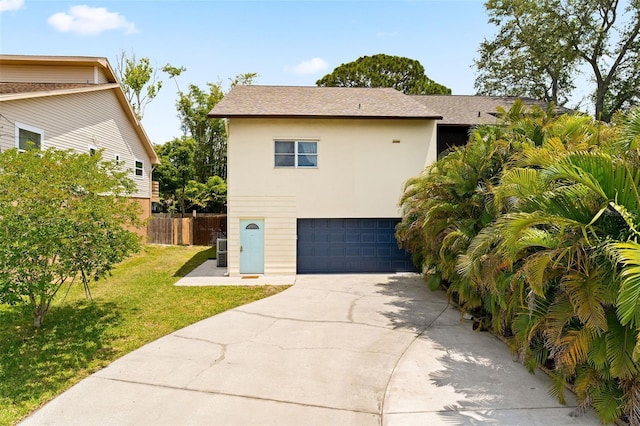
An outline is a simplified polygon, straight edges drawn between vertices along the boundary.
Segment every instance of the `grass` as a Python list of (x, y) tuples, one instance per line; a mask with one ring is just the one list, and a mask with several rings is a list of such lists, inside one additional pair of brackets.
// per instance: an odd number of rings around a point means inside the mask
[(264, 286), (260, 287), (175, 287), (174, 283), (208, 258), (215, 254), (214, 250), (195, 247), (155, 246), (150, 245), (115, 268), (111, 277), (91, 284), (92, 301), (86, 299), (81, 285), (77, 284), (69, 289), (63, 289), (44, 320), (44, 324), (38, 331), (32, 327), (32, 312), (26, 307), (11, 307), (0, 303), (0, 425), (12, 425), (82, 379), (132, 350), (180, 328), (229, 309), (275, 294), (287, 287)]

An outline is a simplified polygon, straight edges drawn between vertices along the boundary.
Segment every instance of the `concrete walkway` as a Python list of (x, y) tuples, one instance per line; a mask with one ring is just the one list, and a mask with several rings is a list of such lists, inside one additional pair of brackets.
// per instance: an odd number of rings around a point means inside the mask
[(231, 277), (227, 276), (227, 267), (217, 267), (217, 259), (208, 259), (187, 275), (174, 284), (177, 286), (249, 286), (272, 285), (294, 285), (297, 276), (275, 276), (253, 275), (245, 275), (238, 277)]
[(470, 424), (523, 425), (599, 425), (592, 411), (578, 418), (569, 416), (575, 403), (569, 395), (570, 406), (562, 406), (546, 392), (550, 381), (541, 371), (531, 376), (520, 363), (514, 362), (505, 345), (490, 334), (472, 331), (469, 321), (461, 321), (459, 312), (447, 305), (443, 292), (429, 292), (419, 276), (411, 274), (389, 275), (348, 275), (298, 276), (293, 287), (274, 296), (222, 313), (170, 334), (118, 360), (83, 381), (24, 420), (23, 425), (112, 425), (463, 425)]

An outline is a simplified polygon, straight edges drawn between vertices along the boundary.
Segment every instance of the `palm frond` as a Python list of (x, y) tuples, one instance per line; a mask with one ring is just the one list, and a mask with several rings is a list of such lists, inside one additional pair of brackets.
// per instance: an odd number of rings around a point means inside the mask
[(609, 315), (608, 322), (608, 330), (605, 335), (607, 350), (607, 356), (612, 376), (618, 378), (624, 379), (631, 378), (638, 375), (638, 371), (639, 365), (634, 362), (633, 358), (633, 354), (637, 341), (637, 331), (622, 325), (614, 315)]
[(559, 350), (557, 352), (555, 358), (558, 368), (566, 369), (569, 373), (574, 374), (577, 366), (587, 362), (589, 354), (589, 349), (596, 335), (593, 329), (583, 328), (578, 330), (569, 330), (565, 335), (561, 337), (558, 343)]
[(550, 373), (551, 381), (549, 385), (549, 394), (554, 397), (557, 398), (560, 403), (564, 405), (566, 404), (565, 391), (567, 384), (567, 378), (565, 373), (561, 371), (555, 370)]
[(621, 284), (616, 305), (618, 317), (622, 325), (640, 326), (640, 244), (633, 242), (625, 242), (623, 243), (615, 243), (610, 246), (616, 258), (623, 266), (620, 274)]
[(614, 383), (606, 382), (595, 388), (591, 394), (591, 399), (593, 406), (597, 413), (602, 423), (612, 423), (619, 419), (622, 414), (624, 409), (624, 405), (622, 401), (623, 393)]
[(562, 285), (566, 291), (573, 306), (576, 314), (581, 322), (588, 328), (596, 332), (601, 332), (607, 330), (607, 322), (605, 312), (606, 290), (602, 282), (601, 277), (596, 271), (592, 271), (590, 275), (577, 274), (577, 273), (565, 275), (561, 281)]
[(545, 297), (546, 271), (552, 259), (547, 251), (542, 251), (527, 257), (521, 269), (525, 278), (531, 289), (538, 297)]

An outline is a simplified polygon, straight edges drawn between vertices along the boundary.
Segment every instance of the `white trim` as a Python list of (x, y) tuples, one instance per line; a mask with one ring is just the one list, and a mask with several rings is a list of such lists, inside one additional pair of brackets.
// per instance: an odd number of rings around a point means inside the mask
[(98, 149), (98, 147), (94, 144), (88, 144), (87, 146), (87, 150), (89, 154), (93, 154), (92, 153), (93, 150), (93, 153), (97, 153)]
[[(304, 138), (292, 139), (283, 138), (281, 139), (274, 139), (273, 150), (273, 154), (274, 168), (279, 169), (317, 169), (319, 166), (319, 139), (308, 139)], [(275, 159), (277, 154), (275, 150), (276, 144), (279, 142), (286, 142), (294, 144), (294, 151), (293, 155), (294, 159), (294, 166), (277, 166), (275, 163)], [(298, 163), (300, 153), (299, 152), (299, 143), (315, 143), (316, 149), (316, 166), (300, 166)], [(279, 153), (282, 155), (292, 155), (285, 153)]]
[(15, 122), (15, 137), (14, 144), (15, 142), (15, 147), (21, 151), (25, 150), (20, 149), (19, 142), (19, 137), (20, 129), (39, 134), (40, 136), (40, 145), (39, 149), (43, 149), (44, 141), (44, 130), (19, 122)]
[[(136, 158), (135, 160), (134, 158), (134, 169), (133, 167), (134, 178), (139, 179), (143, 179), (144, 177), (144, 161)], [(141, 163), (142, 165), (142, 167), (138, 168), (137, 165), (137, 163)], [(141, 170), (141, 174), (139, 176), (137, 172), (139, 170), (140, 170)]]

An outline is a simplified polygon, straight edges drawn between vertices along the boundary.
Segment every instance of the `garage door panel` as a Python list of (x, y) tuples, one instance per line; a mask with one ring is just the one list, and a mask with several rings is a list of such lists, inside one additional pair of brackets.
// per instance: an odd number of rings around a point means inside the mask
[(298, 273), (395, 272), (416, 271), (409, 255), (405, 251), (398, 248), (394, 234), (396, 225), (400, 219), (298, 219), (298, 238), (297, 265)]
[(361, 257), (362, 255), (362, 250), (358, 247), (348, 247), (347, 246), (345, 255), (348, 257)]
[(331, 231), (327, 236), (327, 240), (325, 240), (329, 243), (344, 243), (346, 240), (346, 236), (344, 232), (340, 233), (335, 232)]

